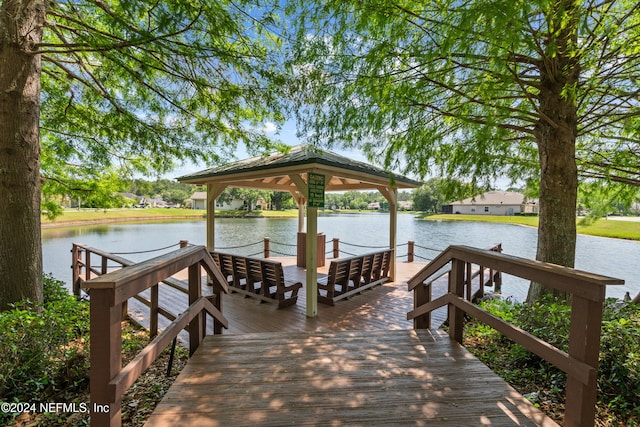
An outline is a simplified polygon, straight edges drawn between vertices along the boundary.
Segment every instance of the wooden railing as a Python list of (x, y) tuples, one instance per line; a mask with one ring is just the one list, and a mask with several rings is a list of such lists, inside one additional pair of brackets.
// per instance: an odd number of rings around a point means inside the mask
[[(406, 315), (408, 320), (414, 320), (414, 328), (429, 328), (429, 312), (443, 306), (448, 305), (449, 336), (461, 344), (463, 337), (464, 314), (467, 313), (497, 330), (503, 335), (549, 362), (567, 374), (566, 398), (564, 426), (592, 427), (594, 422), (597, 386), (597, 375), (601, 325), (606, 285), (623, 284), (623, 280), (594, 274), (569, 268), (464, 246), (450, 246), (416, 275), (408, 281), (409, 290), (414, 292), (414, 309)], [(548, 287), (571, 294), (571, 321), (568, 353), (563, 351), (508, 323), (490, 314), (464, 299), (465, 285), (465, 267), (469, 262), (536, 282)], [(450, 264), (448, 293), (432, 301), (430, 292), (424, 282)]]
[[(77, 243), (72, 243), (72, 279), (73, 293), (80, 299), (82, 284), (86, 281), (105, 274), (119, 268), (134, 265), (136, 262), (115, 254), (85, 245)], [(151, 338), (158, 334), (159, 314), (170, 321), (176, 320), (177, 313), (171, 313), (158, 304), (159, 293), (157, 285), (150, 290), (148, 299), (141, 294), (132, 297), (149, 308), (149, 330)], [(184, 281), (169, 277), (162, 281), (162, 283), (186, 295), (188, 294), (188, 284)], [(123, 303), (122, 319), (128, 318), (128, 303)], [(188, 242), (182, 239), (176, 246), (182, 248), (187, 247)], [(92, 261), (98, 261), (99, 266), (92, 265)], [(109, 265), (110, 262), (117, 265)]]
[[(194, 246), (180, 249), (158, 257), (114, 271), (82, 283), (82, 288), (90, 292), (90, 360), (91, 426), (121, 426), (121, 397), (135, 381), (158, 357), (161, 352), (188, 325), (190, 355), (195, 352), (206, 332), (205, 312), (214, 317), (214, 322), (228, 328), (228, 323), (221, 312), (221, 293), (229, 293), (226, 281), (204, 246)], [(188, 269), (188, 308), (134, 358), (126, 367), (122, 367), (122, 351), (121, 322), (123, 305), (130, 298), (149, 288), (157, 288), (158, 283), (184, 269)], [(213, 282), (213, 297), (203, 297), (201, 293), (201, 267), (205, 270)]]

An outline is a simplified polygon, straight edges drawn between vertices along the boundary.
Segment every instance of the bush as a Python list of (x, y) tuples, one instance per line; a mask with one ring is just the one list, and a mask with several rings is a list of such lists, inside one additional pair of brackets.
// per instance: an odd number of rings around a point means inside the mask
[[(598, 381), (598, 416), (610, 424), (638, 426), (640, 422), (640, 305), (620, 302), (610, 298), (606, 303), (603, 315)], [(487, 326), (476, 322), (469, 322), (464, 343), (480, 359), (524, 394), (531, 393), (552, 401), (563, 400), (566, 381), (566, 375), (549, 363), (520, 346), (515, 344)], [(532, 306), (522, 303), (514, 303), (498, 300), (491, 300), (481, 303), (483, 309), (504, 319), (562, 350), (567, 351), (570, 319), (570, 306), (551, 299), (544, 299)]]
[[(13, 309), (0, 313), (0, 349), (0, 401), (9, 402), (30, 402), (41, 401), (48, 393), (66, 388), (85, 387), (88, 369), (88, 360), (80, 346), (73, 346), (73, 341), (88, 334), (89, 328), (88, 304), (76, 301), (75, 297), (68, 294), (63, 283), (45, 275), (44, 282), (45, 301), (40, 308), (27, 301), (15, 305)], [(8, 418), (8, 414), (0, 414), (0, 424), (4, 424)]]

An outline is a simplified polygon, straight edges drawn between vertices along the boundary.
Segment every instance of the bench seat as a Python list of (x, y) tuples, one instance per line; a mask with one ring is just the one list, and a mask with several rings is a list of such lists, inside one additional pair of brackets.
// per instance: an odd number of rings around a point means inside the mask
[(350, 297), (372, 287), (390, 280), (389, 275), (389, 270), (393, 251), (389, 249), (387, 250), (379, 251), (351, 257), (332, 260), (329, 267), (328, 276), (318, 281), (318, 301), (327, 304), (334, 305), (336, 301)]
[(283, 268), (280, 262), (271, 260), (217, 252), (212, 252), (213, 259), (218, 264), (229, 283), (231, 291), (241, 293), (268, 302), (278, 301), (278, 309), (296, 304), (299, 290), (302, 286), (301, 282), (285, 281)]

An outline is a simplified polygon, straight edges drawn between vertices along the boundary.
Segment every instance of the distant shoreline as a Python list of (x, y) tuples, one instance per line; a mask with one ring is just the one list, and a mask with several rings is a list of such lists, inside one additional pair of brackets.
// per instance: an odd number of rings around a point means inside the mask
[[(54, 221), (43, 218), (40, 229), (46, 229), (118, 223), (171, 220), (206, 220), (206, 215), (204, 211), (182, 210), (157, 208), (153, 209), (129, 209), (68, 211)], [(640, 241), (640, 218), (630, 217), (611, 217), (601, 219), (590, 224), (577, 224), (577, 230), (578, 234), (590, 235), (600, 237)], [(515, 217), (474, 215), (428, 215), (421, 218), (418, 214), (417, 218), (424, 220), (446, 221), (493, 222), (538, 227), (538, 217)], [(219, 211), (215, 213), (216, 218), (285, 219), (298, 217), (298, 210), (287, 210), (285, 211), (255, 211), (251, 213), (244, 211)], [(337, 213), (366, 213), (349, 211)], [(335, 211), (329, 211), (328, 215), (335, 214)], [(416, 215), (416, 211), (410, 214)]]

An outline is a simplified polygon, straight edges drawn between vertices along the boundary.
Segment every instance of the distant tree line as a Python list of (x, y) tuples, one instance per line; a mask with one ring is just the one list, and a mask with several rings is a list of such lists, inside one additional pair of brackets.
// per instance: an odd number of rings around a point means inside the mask
[[(124, 195), (129, 194), (150, 199), (160, 196), (163, 200), (171, 204), (184, 206), (193, 193), (197, 191), (206, 191), (205, 187), (179, 183), (168, 179), (161, 179), (150, 181), (143, 179), (121, 180), (116, 177), (104, 180), (88, 190), (69, 191), (65, 199), (75, 207), (98, 208), (107, 208), (122, 207), (132, 202)], [(577, 212), (595, 218), (603, 217), (611, 214), (640, 215), (640, 191), (636, 188), (609, 183), (605, 189), (601, 184), (590, 182), (581, 182), (579, 189)], [(428, 180), (420, 187), (411, 191), (401, 191), (398, 195), (399, 201), (413, 201), (412, 210), (433, 213), (442, 212), (442, 207), (456, 200), (460, 200), (480, 194), (492, 189), (440, 178), (433, 178)], [(290, 193), (273, 191), (239, 188), (228, 188), (218, 197), (219, 201), (228, 203), (235, 199), (243, 200), (248, 207), (254, 206), (258, 200), (263, 199), (271, 210), (296, 209), (296, 204)], [(379, 203), (382, 210), (389, 209), (388, 201), (378, 192), (347, 191), (339, 193), (325, 193), (325, 209), (339, 209), (364, 210), (372, 203)], [(507, 191), (520, 192), (531, 198), (537, 198), (537, 190), (511, 186)], [(43, 210), (50, 211), (53, 216), (59, 211), (52, 202), (52, 206), (45, 206)]]

